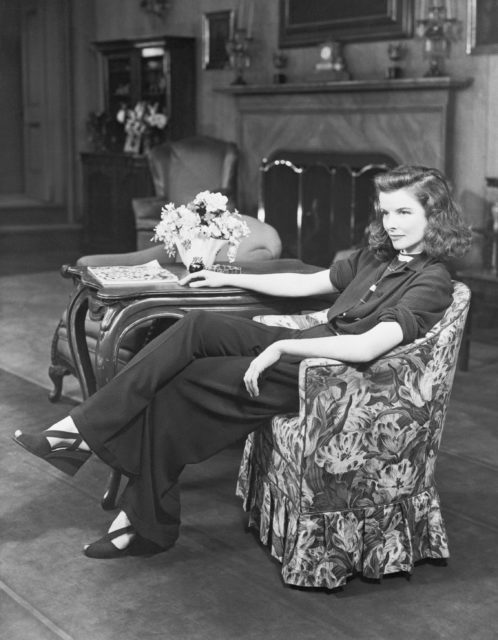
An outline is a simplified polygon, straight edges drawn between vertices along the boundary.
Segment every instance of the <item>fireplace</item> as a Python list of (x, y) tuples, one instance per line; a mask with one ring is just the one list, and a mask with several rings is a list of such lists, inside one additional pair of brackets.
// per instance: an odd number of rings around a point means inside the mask
[(269, 223), (277, 229), (282, 241), (284, 258), (299, 258), (305, 262), (327, 267), (339, 250), (360, 246), (364, 243), (365, 231), (373, 212), (373, 176), (395, 165), (394, 159), (383, 153), (347, 153), (320, 151), (277, 150), (261, 162), (260, 193), (258, 208), (258, 218)]
[[(217, 91), (235, 99), (238, 116), (237, 142), (241, 153), (239, 168), (239, 210), (255, 215), (263, 188), (262, 179), (270, 184), (287, 171), (287, 187), (271, 198), (283, 200), (288, 207), (269, 200), (268, 192), (264, 193), (268, 208), (278, 213), (278, 219), (270, 212), (265, 218), (287, 237), (284, 249), (307, 260), (313, 252), (308, 236), (323, 244), (322, 234), (331, 236), (332, 249), (342, 248), (348, 242), (358, 242), (364, 226), (368, 188), (362, 188), (359, 197), (362, 202), (361, 214), (355, 212), (338, 196), (349, 182), (357, 181), (357, 173), (370, 164), (421, 164), (441, 169), (452, 179), (452, 142), (454, 130), (454, 105), (456, 92), (470, 85), (471, 80), (458, 80), (442, 77), (391, 80), (328, 82), (304, 82), (299, 84), (234, 86), (221, 88)], [(301, 229), (290, 230), (292, 216), (287, 211), (296, 209), (296, 198), (289, 205), (287, 198), (299, 188), (299, 173), (286, 165), (274, 166), (265, 173), (263, 160), (296, 160), (295, 167), (318, 163), (312, 158), (321, 152), (327, 156), (328, 171), (317, 166), (307, 170), (303, 188)], [(343, 204), (325, 205), (323, 195), (330, 187)], [(329, 161), (329, 156), (355, 156), (344, 162)], [(316, 227), (317, 211), (328, 209)], [(318, 203), (312, 192), (316, 187), (322, 194)], [(320, 260), (324, 261), (325, 250), (321, 244)], [(360, 181), (364, 183), (373, 176), (364, 175)]]

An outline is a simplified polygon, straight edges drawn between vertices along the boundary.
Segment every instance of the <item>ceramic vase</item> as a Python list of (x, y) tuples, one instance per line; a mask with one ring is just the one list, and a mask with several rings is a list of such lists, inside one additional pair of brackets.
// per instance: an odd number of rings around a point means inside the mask
[(219, 251), (228, 242), (224, 239), (208, 238), (198, 236), (193, 238), (185, 245), (178, 241), (176, 243), (178, 253), (182, 262), (189, 271), (198, 271), (202, 269), (209, 269), (213, 264)]

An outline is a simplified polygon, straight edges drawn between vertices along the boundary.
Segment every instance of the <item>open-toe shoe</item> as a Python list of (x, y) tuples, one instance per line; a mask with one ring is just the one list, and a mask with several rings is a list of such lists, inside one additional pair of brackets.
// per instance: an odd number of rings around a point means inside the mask
[[(78, 448), (83, 440), (80, 434), (72, 432), (59, 431), (60, 430), (47, 430), (37, 434), (22, 433), (12, 436), (15, 442), (34, 455), (41, 458), (60, 470), (69, 475), (73, 476), (90, 456), (92, 452)], [(59, 445), (52, 448), (47, 437), (61, 438), (74, 441), (69, 446)]]

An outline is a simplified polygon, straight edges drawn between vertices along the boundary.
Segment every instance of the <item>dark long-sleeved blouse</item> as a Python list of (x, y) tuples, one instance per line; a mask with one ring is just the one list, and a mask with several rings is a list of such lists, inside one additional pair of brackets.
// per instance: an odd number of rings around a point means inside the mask
[(415, 257), (409, 262), (380, 261), (369, 249), (362, 249), (355, 252), (345, 259), (333, 264), (330, 269), (330, 281), (341, 293), (328, 311), (328, 319), (331, 326), (340, 333), (355, 334), (363, 333), (383, 321), (394, 321), (400, 324), (403, 334), (402, 344), (407, 344), (424, 335), (440, 319), (451, 302), (453, 288), (449, 271), (443, 263), (424, 254)]

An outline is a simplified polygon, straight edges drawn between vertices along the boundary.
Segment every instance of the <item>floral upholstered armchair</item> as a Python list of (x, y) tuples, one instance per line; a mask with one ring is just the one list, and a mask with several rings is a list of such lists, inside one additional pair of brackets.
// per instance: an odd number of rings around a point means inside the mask
[[(366, 578), (380, 579), (385, 574), (411, 571), (416, 561), (426, 558), (445, 558), (449, 556), (447, 538), (434, 479), (435, 466), (470, 298), (469, 288), (457, 281), (454, 285), (453, 302), (443, 318), (424, 338), (397, 348), (368, 364), (351, 365), (320, 358), (305, 359), (300, 365), (300, 415), (280, 415), (273, 419), (271, 429), (253, 433), (247, 439), (238, 479), (237, 492), (249, 514), (249, 525), (257, 529), (261, 540), (281, 563), (284, 582), (295, 586), (335, 588), (344, 585), (350, 576), (360, 572)], [(324, 321), (324, 315), (310, 314), (306, 316), (259, 316), (261, 322), (301, 328)]]

